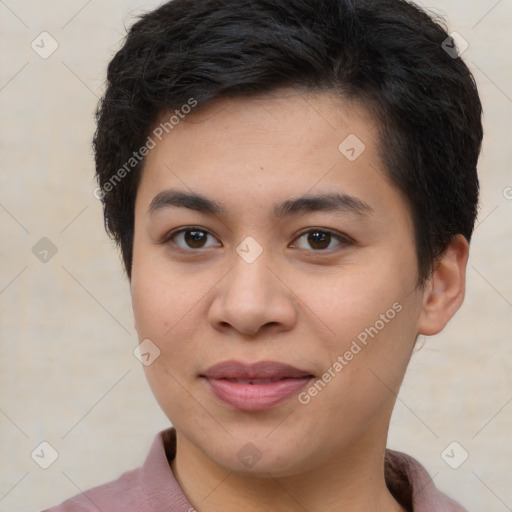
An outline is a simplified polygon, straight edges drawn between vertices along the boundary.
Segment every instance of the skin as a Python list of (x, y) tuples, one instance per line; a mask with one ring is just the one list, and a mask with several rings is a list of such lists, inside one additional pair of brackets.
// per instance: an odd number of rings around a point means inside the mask
[[(378, 152), (376, 123), (364, 108), (324, 93), (305, 93), (283, 90), (268, 96), (219, 100), (186, 116), (147, 156), (136, 199), (134, 246), (131, 288), (136, 329), (140, 340), (150, 339), (162, 353), (145, 371), (153, 394), (177, 431), (177, 454), (170, 467), (193, 506), (202, 512), (237, 511), (404, 511), (387, 490), (384, 478), (383, 461), (390, 416), (418, 334), (433, 335), (441, 330), (463, 302), (468, 245), (463, 236), (456, 237), (438, 263), (430, 281), (417, 288), (418, 271), (410, 211), (399, 191), (388, 179)], [(295, 395), (268, 410), (248, 412), (233, 409), (213, 395), (200, 374), (217, 362), (233, 359), (247, 363), (268, 360), (288, 363), (320, 378), (366, 327), (372, 326), (397, 302), (402, 308), (307, 405), (300, 403)], [(369, 205), (371, 212), (307, 212), (277, 220), (271, 216), (273, 204), (301, 196), (334, 191), (352, 196)], [(210, 215), (186, 208), (164, 207), (149, 214), (148, 208), (156, 194), (169, 189), (198, 193), (224, 204), (227, 215)], [(337, 148), (349, 134), (356, 134), (367, 149), (351, 163)], [(264, 251), (250, 264), (235, 250), (250, 235)], [(249, 468), (236, 454), (250, 441), (262, 457)], [(202, 238), (191, 245), (183, 234), (167, 235), (187, 227), (202, 231)], [(318, 241), (307, 234), (327, 229), (346, 238), (340, 242), (334, 236)]]

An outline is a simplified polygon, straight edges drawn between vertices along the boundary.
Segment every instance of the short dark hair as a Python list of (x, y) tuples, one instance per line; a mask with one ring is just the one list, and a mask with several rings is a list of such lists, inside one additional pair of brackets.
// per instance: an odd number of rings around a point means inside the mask
[(131, 28), (122, 46), (108, 66), (106, 91), (97, 109), (97, 129), (93, 140), (97, 177), (104, 209), (105, 227), (120, 247), (127, 275), (131, 277), (134, 228), (134, 204), (144, 160), (132, 161), (133, 169), (125, 168), (136, 150), (143, 145), (161, 114), (179, 109), (193, 99), (200, 107), (221, 97), (259, 95), (289, 86), (300, 90), (333, 92), (344, 98), (360, 102), (375, 114), (378, 121), (380, 154), (390, 179), (403, 194), (409, 205), (414, 226), (420, 284), (430, 276), (437, 258), (443, 253), (454, 236), (461, 233), (470, 242), (478, 209), (479, 184), (476, 169), (482, 141), (482, 108), (474, 78), (462, 59), (442, 47), (449, 36), (443, 23), (406, 0), (173, 0), (142, 16)]

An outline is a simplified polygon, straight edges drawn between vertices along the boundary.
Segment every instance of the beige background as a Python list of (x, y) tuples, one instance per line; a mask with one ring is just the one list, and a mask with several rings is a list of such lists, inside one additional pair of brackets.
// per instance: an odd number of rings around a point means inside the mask
[[(122, 472), (141, 464), (155, 433), (169, 424), (149, 391), (140, 364), (131, 353), (136, 345), (128, 286), (118, 257), (103, 230), (100, 204), (93, 196), (93, 162), (90, 144), (94, 128), (93, 113), (102, 89), (106, 66), (134, 15), (158, 5), (157, 1), (86, 0), (58, 1), (0, 0), (0, 94), (1, 152), (0, 223), (1, 229), (0, 264), (1, 364), (0, 383), (0, 511), (36, 512), (90, 487), (115, 478)], [(512, 79), (510, 60), (512, 25), (512, 0), (429, 0), (423, 3), (448, 17), (450, 29), (459, 32), (470, 44), (464, 56), (476, 76), (484, 103), (486, 138), (481, 162), (482, 206), (468, 270), (468, 293), (464, 306), (442, 334), (427, 340), (413, 358), (392, 419), (389, 446), (416, 456), (430, 471), (436, 484), (472, 511), (503, 512), (512, 510), (512, 359), (510, 332), (512, 325), (512, 199), (511, 151)], [(32, 460), (31, 453), (44, 440), (58, 450), (58, 459), (45, 471)], [(440, 454), (454, 440), (468, 451), (470, 457), (456, 470), (449, 467)], [(49, 32), (60, 46), (48, 59), (42, 59), (30, 46), (43, 30)], [(49, 237), (58, 251), (46, 264), (38, 260), (31, 249), (43, 237)], [(45, 39), (45, 50), (51, 49), (50, 40)]]

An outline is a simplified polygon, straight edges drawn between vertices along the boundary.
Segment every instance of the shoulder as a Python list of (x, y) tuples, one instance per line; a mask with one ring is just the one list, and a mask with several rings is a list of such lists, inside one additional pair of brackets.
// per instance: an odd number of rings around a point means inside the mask
[(98, 510), (112, 512), (125, 512), (130, 508), (134, 508), (142, 512), (144, 511), (145, 494), (141, 476), (142, 468), (137, 468), (124, 473), (117, 479), (102, 485), (87, 490), (73, 497), (54, 507), (45, 510), (42, 512), (98, 512)]
[(391, 492), (400, 503), (413, 512), (468, 512), (462, 506), (437, 489), (434, 484), (432, 479), (424, 467), (414, 458), (404, 453), (387, 449), (385, 456), (385, 468), (386, 482)]
[(117, 479), (81, 493), (65, 501), (59, 505), (45, 510), (43, 512), (124, 512), (130, 511), (143, 512), (156, 512), (169, 509), (169, 506), (186, 510), (193, 510), (190, 504), (174, 476), (169, 463), (174, 458), (176, 451), (176, 434), (173, 427), (156, 434), (145, 461), (141, 467), (125, 472)]

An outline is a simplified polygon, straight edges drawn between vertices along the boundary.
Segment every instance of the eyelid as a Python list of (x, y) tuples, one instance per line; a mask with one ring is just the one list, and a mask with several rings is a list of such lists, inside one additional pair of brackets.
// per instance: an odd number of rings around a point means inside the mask
[[(183, 248), (176, 244), (173, 239), (178, 235), (184, 232), (191, 231), (200, 231), (218, 240), (217, 236), (204, 227), (191, 225), (178, 228), (164, 235), (157, 243), (164, 245), (172, 242), (177, 248), (179, 250), (190, 253), (200, 253), (212, 247), (198, 248), (200, 249)], [(353, 238), (346, 234), (329, 228), (315, 227), (309, 227), (298, 233), (293, 240), (291, 244), (305, 235), (316, 232), (326, 233), (338, 241), (341, 246), (349, 244), (356, 244), (356, 242)], [(298, 248), (301, 250), (319, 254), (324, 253), (329, 254), (337, 249), (308, 249)], [(292, 247), (296, 247), (295, 243)]]
[(317, 227), (313, 226), (314, 227), (309, 227), (304, 229), (304, 230), (299, 232), (296, 238), (308, 233), (317, 231), (318, 232), (325, 232), (330, 234), (334, 236), (340, 237), (348, 240), (352, 240), (350, 236), (342, 232), (329, 228), (322, 227), (318, 226)]
[[(203, 227), (191, 225), (178, 228), (167, 233), (162, 237), (158, 241), (158, 243), (164, 245), (171, 242), (175, 243), (173, 240), (176, 236), (184, 232), (191, 231), (200, 231), (218, 240), (218, 237), (209, 230)], [(181, 250), (189, 252), (199, 252), (203, 249), (183, 249), (182, 247), (176, 246)], [(209, 247), (205, 248), (208, 249)]]
[[(330, 235), (338, 241), (342, 245), (351, 244), (355, 244), (356, 242), (353, 238), (346, 234), (338, 231), (327, 228), (317, 227), (311, 227), (313, 228), (308, 228), (297, 235), (294, 240), (298, 240), (303, 236), (307, 234), (317, 232), (326, 233)], [(333, 251), (335, 249), (329, 249), (317, 250), (311, 249), (310, 251), (318, 254), (323, 253), (328, 253)]]

